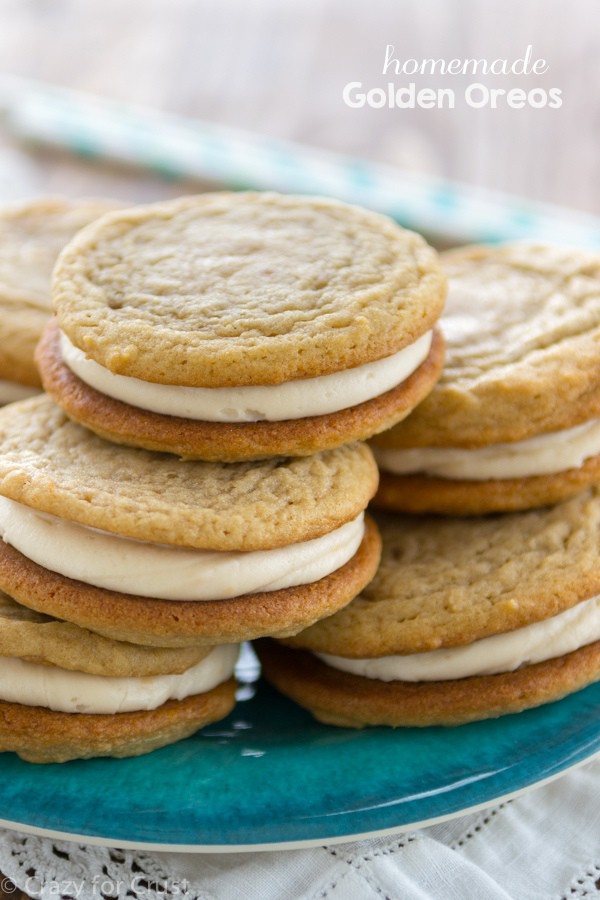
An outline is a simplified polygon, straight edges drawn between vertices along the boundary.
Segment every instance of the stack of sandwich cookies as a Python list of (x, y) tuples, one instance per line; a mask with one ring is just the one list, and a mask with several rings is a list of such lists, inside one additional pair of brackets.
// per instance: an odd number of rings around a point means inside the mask
[(38, 392), (41, 385), (39, 374), (34, 361), (34, 351), (51, 314), (50, 286), (52, 269), (61, 250), (80, 229), (116, 206), (114, 202), (97, 199), (74, 201), (58, 198), (47, 198), (5, 208), (0, 213), (0, 403), (12, 402)]
[(526, 244), (452, 250), (442, 256), (450, 284), (447, 308), (442, 324), (447, 344), (447, 363), (438, 385), (413, 414), (386, 433), (372, 439), (382, 476), (376, 504), (397, 511), (462, 515), (525, 509), (556, 503), (600, 480), (600, 256), (589, 252)]
[(24, 607), (0, 592), (0, 751), (14, 751), (27, 761), (43, 763), (98, 756), (136, 756), (191, 735), (200, 728), (226, 716), (235, 705), (235, 683), (233, 672), (238, 652), (238, 646), (172, 649), (141, 646), (115, 641)]
[(257, 646), (266, 678), (325, 723), (353, 727), (369, 725), (413, 726), (452, 725), (513, 713), (558, 699), (600, 679), (600, 571), (598, 564), (600, 509), (600, 490), (593, 488), (553, 508), (489, 518), (454, 520), (382, 516), (379, 522), (383, 539), (382, 563), (373, 582), (345, 609), (284, 642), (258, 641)]
[(0, 415), (0, 587), (22, 604), (115, 639), (165, 647), (231, 644), (265, 634), (280, 636), (292, 635), (346, 605), (372, 578), (379, 562), (380, 540), (375, 526), (363, 513), (377, 486), (378, 470), (366, 444), (352, 444), (306, 458), (275, 458), (255, 463), (226, 464), (179, 460), (174, 456), (112, 445), (72, 421), (43, 395), (8, 406)]
[(82, 231), (62, 254), (54, 272), (53, 293), (56, 320), (47, 331), (37, 353), (44, 387), (69, 416), (111, 441), (179, 455), (186, 458), (226, 462), (284, 456), (308, 455), (372, 435), (402, 420), (432, 390), (443, 364), (443, 344), (435, 325), (443, 306), (447, 283), (434, 251), (417, 235), (402, 229), (383, 216), (327, 199), (249, 193), (204, 195), (117, 212)]
[(227, 714), (234, 703), (233, 671), (239, 642), (265, 636), (286, 639), (343, 609), (372, 580), (379, 562), (382, 541), (365, 508), (377, 489), (378, 471), (371, 450), (357, 442), (399, 422), (430, 392), (441, 372), (444, 344), (435, 326), (445, 300), (446, 280), (434, 253), (420, 237), (375, 214), (329, 200), (264, 194), (214, 194), (110, 213), (81, 231), (62, 253), (54, 272), (53, 297), (57, 318), (47, 328), (36, 357), (48, 396), (15, 403), (0, 414), (0, 588), (25, 609), (15, 627), (0, 631), (0, 720), (0, 746), (37, 762), (103, 755), (131, 756), (174, 741)]

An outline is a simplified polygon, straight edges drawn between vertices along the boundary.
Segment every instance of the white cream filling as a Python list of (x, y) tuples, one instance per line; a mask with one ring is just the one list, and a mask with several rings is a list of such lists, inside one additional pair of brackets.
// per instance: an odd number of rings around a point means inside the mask
[(67, 713), (110, 714), (155, 709), (170, 700), (181, 700), (190, 696), (207, 692), (232, 677), (239, 650), (239, 645), (216, 646), (202, 661), (180, 674), (134, 677), (110, 677), (79, 672), (33, 663), (16, 658), (0, 657), (0, 700), (38, 707)]
[(280, 421), (328, 414), (357, 405), (384, 393), (400, 384), (419, 367), (429, 354), (433, 335), (431, 331), (419, 338), (416, 342), (393, 355), (362, 366), (323, 376), (286, 382), (281, 384), (219, 388), (210, 388), (157, 384), (126, 376), (115, 374), (88, 357), (82, 350), (73, 345), (64, 333), (60, 332), (60, 351), (64, 362), (82, 381), (103, 394), (133, 406), (161, 414), (211, 422), (230, 422)]
[(172, 600), (219, 600), (256, 592), (271, 591), (317, 581), (344, 565), (356, 553), (364, 535), (364, 514), (322, 537), (271, 550), (239, 552), (226, 552), (181, 548), (138, 541), (74, 523), (35, 510), (0, 496), (0, 537), (36, 564), (67, 577), (110, 590), (147, 597)]
[(600, 454), (600, 420), (596, 419), (575, 427), (538, 436), (520, 442), (504, 443), (473, 449), (425, 447), (398, 450), (373, 448), (378, 463), (383, 470), (400, 475), (415, 473), (450, 479), (471, 481), (516, 478), (557, 473), (580, 467), (589, 458)]
[(0, 405), (3, 405), (30, 397), (40, 393), (42, 388), (21, 384), (7, 380), (0, 379)]
[(376, 680), (417, 682), (453, 680), (478, 675), (488, 675), (514, 671), (520, 667), (560, 657), (600, 639), (600, 596), (596, 596), (550, 618), (513, 631), (481, 639), (469, 645), (414, 654), (365, 659), (351, 659), (320, 653), (316, 655), (333, 668)]

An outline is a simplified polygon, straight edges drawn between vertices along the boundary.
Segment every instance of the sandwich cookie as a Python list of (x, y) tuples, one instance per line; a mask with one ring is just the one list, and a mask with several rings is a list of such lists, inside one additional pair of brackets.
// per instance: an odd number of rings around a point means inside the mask
[(37, 356), (45, 388), (72, 418), (109, 440), (196, 459), (232, 462), (278, 455), (305, 456), (373, 435), (405, 417), (431, 391), (443, 363), (443, 342), (434, 327), (443, 307), (447, 283), (434, 251), (420, 236), (402, 229), (386, 217), (331, 200), (266, 193), (214, 193), (120, 211), (82, 232), (62, 254), (54, 272), (53, 293), (56, 320), (47, 331)]
[(59, 198), (46, 198), (8, 207), (0, 211), (0, 404), (12, 402), (39, 392), (41, 384), (39, 374), (34, 361), (34, 351), (51, 314), (50, 286), (52, 269), (61, 250), (81, 228), (116, 206), (115, 202), (96, 199), (75, 201)]
[(0, 592), (0, 751), (13, 751), (29, 762), (45, 763), (100, 756), (137, 756), (191, 735), (200, 728), (226, 716), (235, 705), (234, 668), (238, 653), (238, 646), (173, 649), (146, 647), (115, 641), (23, 607)]
[(600, 679), (600, 492), (595, 487), (553, 508), (499, 517), (456, 520), (386, 516), (378, 520), (383, 536), (382, 563), (372, 583), (345, 609), (284, 642), (259, 641), (257, 647), (266, 678), (325, 723), (351, 727), (370, 725), (410, 726), (453, 725), (518, 712), (562, 697)]
[(547, 246), (525, 244), (461, 249), (442, 255), (450, 281), (448, 304), (442, 323), (447, 343), (447, 364), (439, 382), (427, 399), (409, 418), (373, 441), (382, 476), (377, 505), (404, 512), (467, 515), (532, 508), (559, 502), (600, 480), (600, 255), (588, 252)]
[(364, 510), (376, 489), (378, 472), (370, 450), (363, 444), (348, 445), (307, 458), (273, 458), (259, 463), (221, 464), (191, 461), (108, 443), (72, 421), (45, 396), (15, 403), (0, 412), (0, 587), (24, 605), (118, 640), (167, 647), (230, 644), (265, 634), (291, 635), (346, 605), (373, 578), (380, 556), (380, 540), (375, 524), (364, 517)]

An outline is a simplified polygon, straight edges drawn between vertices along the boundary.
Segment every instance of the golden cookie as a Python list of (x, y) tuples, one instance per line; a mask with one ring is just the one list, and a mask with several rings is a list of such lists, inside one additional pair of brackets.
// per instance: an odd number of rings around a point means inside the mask
[(367, 517), (365, 535), (357, 553), (343, 566), (317, 582), (274, 591), (250, 594), (222, 601), (169, 601), (115, 593), (70, 579), (37, 565), (5, 543), (0, 542), (0, 584), (23, 604), (31, 608), (66, 620), (118, 641), (126, 641), (154, 647), (190, 648), (194, 651), (223, 642), (234, 643), (267, 634), (284, 637), (306, 628), (320, 618), (331, 615), (345, 605), (367, 585), (376, 572), (380, 557), (381, 543), (375, 524)]
[(48, 325), (37, 349), (36, 355), (45, 390), (73, 419), (111, 442), (157, 451), (173, 453), (183, 458), (222, 462), (248, 461), (276, 455), (307, 456), (323, 450), (334, 449), (346, 443), (364, 439), (383, 429), (390, 427), (412, 411), (427, 395), (441, 372), (444, 353), (443, 340), (439, 331), (434, 329), (432, 345), (426, 360), (400, 385), (370, 400), (334, 413), (300, 419), (274, 422), (229, 423), (197, 421), (145, 410), (114, 399), (93, 389), (74, 374), (62, 360), (58, 343), (58, 327), (52, 320)]
[(265, 678), (280, 691), (308, 710), (321, 722), (335, 726), (356, 728), (385, 725), (396, 727), (451, 726), (518, 712), (559, 699), (600, 679), (600, 640), (562, 657), (522, 668), (515, 672), (445, 681), (412, 683), (399, 681), (383, 682), (334, 669), (309, 653), (280, 646), (274, 641), (263, 639), (255, 645)]
[(110, 637), (160, 647), (171, 647), (227, 643), (267, 634), (289, 635), (336, 611), (351, 600), (372, 578), (379, 560), (380, 543), (375, 524), (364, 521), (364, 511), (377, 486), (377, 468), (367, 446), (355, 443), (305, 458), (274, 458), (258, 463), (225, 464), (180, 460), (176, 457), (110, 444), (68, 419), (46, 396), (10, 405), (0, 412), (0, 559), (0, 587), (20, 603)]
[(181, 673), (204, 658), (211, 648), (196, 646), (178, 649), (141, 646), (127, 642), (110, 639), (68, 622), (37, 612), (16, 602), (0, 591), (0, 657), (14, 657), (33, 662), (56, 666), (64, 669), (115, 677), (140, 677), (156, 675)]
[(380, 466), (386, 474), (376, 503), (400, 511), (466, 515), (531, 508), (558, 502), (597, 481), (600, 454), (600, 256), (591, 252), (532, 244), (517, 244), (497, 247), (471, 247), (448, 252), (442, 258), (449, 277), (450, 291), (442, 325), (447, 343), (446, 367), (435, 389), (407, 419), (372, 440)]
[(116, 206), (114, 201), (97, 199), (69, 200), (65, 198), (44, 198), (4, 208), (0, 213), (0, 379), (26, 386), (38, 387), (41, 382), (34, 361), (34, 349), (49, 318), (51, 309), (50, 288), (52, 269), (61, 250), (79, 230)]
[(171, 700), (154, 710), (113, 714), (84, 714), (57, 712), (44, 708), (0, 701), (0, 751), (13, 751), (26, 761), (37, 763), (50, 763), (63, 762), (73, 759), (103, 756), (124, 757), (141, 755), (187, 737), (206, 725), (224, 718), (235, 705), (235, 679), (230, 679), (210, 691), (178, 701)]
[(374, 580), (347, 608), (285, 642), (295, 647), (355, 658), (417, 653), (465, 645), (489, 636), (518, 629), (563, 612), (600, 592), (600, 490), (592, 489), (553, 508), (503, 516), (461, 520), (382, 515), (377, 518), (383, 541), (382, 559)]
[(600, 573), (598, 567), (600, 508), (600, 490), (592, 489), (551, 509), (479, 519), (450, 520), (383, 516), (378, 520), (383, 540), (382, 563), (373, 581), (343, 610), (281, 643), (311, 653), (299, 654), (266, 646), (265, 673), (279, 688), (315, 712), (316, 716), (334, 724), (385, 724), (394, 725), (451, 724), (517, 711), (565, 695), (600, 677)]
[[(435, 253), (419, 236), (400, 228), (386, 217), (332, 200), (264, 193), (215, 193), (116, 212), (75, 238), (60, 256), (53, 276), (53, 299), (61, 336), (50, 336), (39, 359), (45, 385), (59, 403), (84, 424), (116, 441), (201, 458), (215, 458), (215, 447), (230, 460), (311, 453), (375, 433), (406, 416), (434, 385), (442, 363), (442, 341), (431, 334), (444, 302), (446, 283)], [(82, 382), (68, 378), (67, 368)]]

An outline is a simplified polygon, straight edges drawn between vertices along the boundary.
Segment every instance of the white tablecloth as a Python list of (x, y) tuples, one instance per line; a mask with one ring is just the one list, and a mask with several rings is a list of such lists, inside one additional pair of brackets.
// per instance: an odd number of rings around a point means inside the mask
[(512, 801), (438, 825), (394, 837), (301, 850), (229, 854), (194, 854), (154, 853), (86, 846), (0, 830), (0, 870), (33, 897), (90, 900), (115, 897), (132, 900), (162, 900), (166, 897), (179, 897), (183, 900), (434, 900), (559, 900), (600, 897), (600, 760), (596, 760)]

